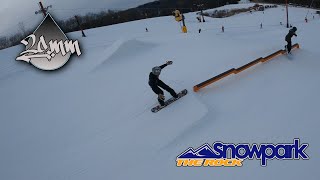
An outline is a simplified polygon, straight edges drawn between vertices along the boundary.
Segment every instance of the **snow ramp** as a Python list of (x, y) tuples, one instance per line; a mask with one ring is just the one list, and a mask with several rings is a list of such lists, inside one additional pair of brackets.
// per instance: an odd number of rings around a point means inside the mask
[(102, 56), (100, 61), (98, 61), (93, 70), (94, 71), (98, 71), (104, 67), (104, 66), (108, 66), (109, 63), (118, 63), (123, 60), (129, 60), (142, 54), (156, 46), (156, 44), (135, 39), (128, 39), (130, 40), (124, 39), (120, 39), (116, 41), (104, 51), (101, 55)]

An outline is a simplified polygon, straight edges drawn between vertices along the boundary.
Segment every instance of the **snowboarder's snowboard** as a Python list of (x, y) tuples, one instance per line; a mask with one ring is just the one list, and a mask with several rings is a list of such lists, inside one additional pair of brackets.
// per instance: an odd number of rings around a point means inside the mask
[(292, 53), (290, 52), (288, 52), (287, 45), (285, 45), (285, 49), (287, 57), (289, 60), (292, 60)]
[(157, 106), (152, 108), (151, 110), (154, 114), (155, 113), (159, 111), (172, 103), (176, 101), (187, 94), (189, 92), (185, 89), (183, 90), (177, 94), (178, 96), (178, 98), (171, 97), (171, 98), (166, 101), (165, 100), (165, 105), (161, 107), (162, 106), (158, 105)]

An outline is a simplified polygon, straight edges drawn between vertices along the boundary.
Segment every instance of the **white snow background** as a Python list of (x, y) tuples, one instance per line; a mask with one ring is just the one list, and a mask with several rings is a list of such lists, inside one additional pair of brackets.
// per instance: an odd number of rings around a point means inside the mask
[[(318, 15), (312, 18), (314, 10), (289, 7), (290, 22), (298, 28), (298, 37), (293, 37), (293, 43), (299, 43), (302, 48), (293, 50), (291, 56), (283, 55), (265, 63), (257, 65), (239, 74), (230, 76), (201, 90), (197, 94), (192, 91), (193, 86), (231, 68), (237, 68), (257, 58), (266, 56), (284, 47), (285, 43), (284, 38), (288, 31), (286, 27), (284, 7), (280, 6), (263, 12), (243, 13), (227, 18), (216, 19), (206, 17), (206, 23), (197, 23), (195, 12), (185, 14), (188, 34), (181, 33), (180, 25), (170, 16), (143, 20), (94, 29), (86, 30), (87, 38), (82, 38), (80, 32), (66, 34), (72, 39), (80, 39), (83, 56), (74, 57), (58, 71), (44, 72), (24, 62), (14, 61), (24, 47), (21, 45), (0, 51), (0, 180), (116, 180), (135, 179), (139, 180), (188, 179), (258, 179), (262, 180), (279, 179), (300, 179), (317, 180), (319, 176), (319, 154), (320, 143), (318, 134), (320, 110), (320, 82), (319, 37), (320, 19)], [(176, 167), (176, 157), (190, 146), (196, 148), (205, 143), (211, 144), (216, 141), (232, 143), (291, 143), (294, 138), (300, 138), (302, 143), (310, 143), (307, 152), (311, 160), (268, 160), (268, 167), (260, 167), (260, 160), (245, 160), (241, 168), (190, 168)], [(160, 78), (177, 91), (187, 88), (189, 92), (185, 97), (157, 113), (153, 113), (149, 110), (157, 104), (156, 96), (148, 85), (148, 75), (152, 67), (163, 64), (168, 59), (174, 63), (163, 70)], [(305, 23), (304, 18), (308, 14), (309, 22)], [(225, 28), (225, 33), (220, 32), (222, 24)], [(239, 5), (224, 6), (233, 9)], [(146, 26), (150, 32), (145, 32)], [(200, 27), (202, 32), (198, 33)]]

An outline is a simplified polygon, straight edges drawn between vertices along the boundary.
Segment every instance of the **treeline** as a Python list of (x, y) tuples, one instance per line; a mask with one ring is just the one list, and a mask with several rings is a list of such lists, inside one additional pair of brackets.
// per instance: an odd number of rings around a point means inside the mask
[[(320, 8), (320, 0), (288, 0), (288, 3), (291, 5), (297, 6), (310, 7), (311, 5), (311, 8)], [(272, 3), (275, 4), (283, 4), (286, 2), (283, 0), (260, 0), (256, 1), (253, 2), (257, 2)]]
[[(151, 2), (137, 7), (126, 10), (120, 11), (116, 11), (110, 10), (97, 13), (89, 13), (83, 16), (78, 16), (79, 21), (83, 29), (87, 29), (105, 26), (127, 22), (137, 20), (155, 17), (172, 15), (172, 12), (178, 8), (182, 13), (186, 13), (196, 11), (219, 7), (228, 4), (237, 4), (239, 0), (159, 0), (157, 1)], [(9, 37), (0, 37), (0, 49), (2, 49), (13, 46), (19, 44), (22, 39), (26, 37), (30, 31), (27, 32), (23, 31)], [(77, 20), (73, 17), (66, 20), (58, 21), (58, 23), (62, 30), (66, 33), (81, 30), (77, 23)]]
[(6, 36), (8, 37), (2, 36), (0, 38), (0, 50), (3, 49), (20, 44), (20, 41), (25, 38), (33, 32), (30, 30), (26, 30), (23, 23), (21, 21), (19, 24), (19, 32), (14, 34), (15, 35)]
[[(81, 24), (83, 29), (87, 29), (116, 24), (121, 23), (149, 18), (155, 17), (172, 15), (172, 12), (177, 9), (184, 13), (195, 11), (199, 11), (201, 9), (207, 9), (219, 7), (228, 4), (237, 4), (239, 0), (159, 0), (142, 5), (137, 7), (122, 11), (114, 11), (110, 10), (106, 12), (94, 13), (90, 13), (84, 16), (79, 16), (79, 20)], [(79, 30), (75, 18), (72, 18), (65, 21), (62, 21), (59, 23), (62, 29), (66, 32), (70, 32)]]

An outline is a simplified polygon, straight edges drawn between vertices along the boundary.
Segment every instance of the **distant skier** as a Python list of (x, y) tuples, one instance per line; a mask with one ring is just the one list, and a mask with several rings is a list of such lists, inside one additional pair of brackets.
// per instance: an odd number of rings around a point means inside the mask
[(200, 21), (201, 23), (201, 18), (200, 17), (196, 17), (199, 23)]
[(149, 81), (148, 83), (152, 89), (158, 96), (158, 101), (162, 107), (163, 106), (166, 104), (164, 103), (165, 97), (163, 92), (160, 88), (160, 87), (169, 92), (174, 98), (178, 98), (178, 96), (175, 91), (159, 79), (159, 75), (160, 75), (162, 69), (168, 65), (170, 65), (174, 62), (170, 61), (167, 61), (166, 63), (160, 66), (155, 66), (157, 67), (152, 68), (152, 72), (150, 72), (149, 77)]
[(288, 52), (289, 54), (290, 52), (292, 47), (292, 43), (291, 39), (294, 35), (295, 36), (297, 37), (296, 33), (297, 29), (298, 28), (294, 27), (293, 28), (289, 30), (288, 34), (286, 35), (285, 40), (287, 41), (287, 45), (285, 46)]

